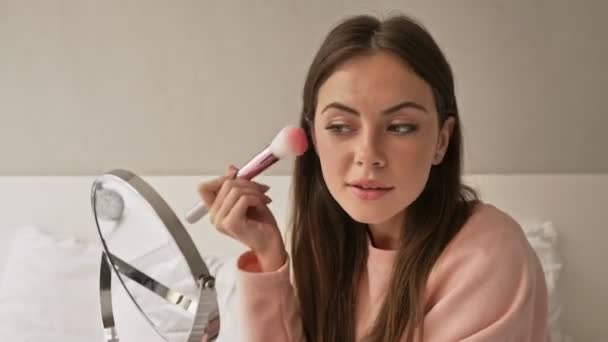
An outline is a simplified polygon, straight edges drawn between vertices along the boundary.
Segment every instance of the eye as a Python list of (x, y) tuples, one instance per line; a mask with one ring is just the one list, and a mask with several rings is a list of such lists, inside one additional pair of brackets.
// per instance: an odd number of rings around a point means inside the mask
[(343, 124), (331, 124), (326, 127), (326, 131), (327, 130), (335, 134), (344, 134), (350, 132), (350, 129), (347, 125)]
[(417, 130), (417, 125), (407, 124), (391, 124), (393, 125), (389, 125), (389, 130), (401, 135), (404, 135)]

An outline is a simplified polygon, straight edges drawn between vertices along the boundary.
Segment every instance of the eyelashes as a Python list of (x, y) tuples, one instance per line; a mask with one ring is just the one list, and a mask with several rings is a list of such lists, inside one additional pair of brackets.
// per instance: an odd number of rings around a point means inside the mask
[(393, 124), (388, 126), (390, 127), (388, 128), (394, 128), (394, 130), (393, 131), (399, 134), (406, 134), (415, 132), (417, 130), (417, 126), (412, 124)]
[(339, 124), (334, 124), (326, 126), (326, 129), (334, 134), (342, 135), (347, 133), (350, 132), (350, 127), (349, 129), (347, 125)]
[[(418, 126), (413, 124), (392, 124), (387, 127), (387, 131), (394, 133), (398, 135), (406, 135), (415, 132), (418, 128)], [(332, 124), (325, 127), (325, 129), (336, 135), (345, 135), (353, 132), (353, 129), (349, 125), (343, 124)]]

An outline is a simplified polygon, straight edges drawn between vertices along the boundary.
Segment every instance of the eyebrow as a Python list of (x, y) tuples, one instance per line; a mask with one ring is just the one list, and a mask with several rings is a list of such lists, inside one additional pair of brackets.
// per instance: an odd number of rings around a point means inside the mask
[[(428, 113), (428, 110), (423, 106), (411, 101), (405, 101), (382, 111), (382, 115), (389, 115), (399, 111), (404, 108), (411, 108), (416, 109), (423, 112)], [(337, 102), (333, 102), (324, 107), (321, 113), (323, 113), (330, 108), (335, 108), (339, 110), (359, 116), (360, 114), (358, 111), (341, 103)]]

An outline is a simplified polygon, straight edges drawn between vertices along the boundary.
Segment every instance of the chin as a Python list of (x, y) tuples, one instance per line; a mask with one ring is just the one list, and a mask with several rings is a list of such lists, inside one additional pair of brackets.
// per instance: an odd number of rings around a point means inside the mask
[(373, 225), (378, 224), (385, 222), (391, 218), (394, 214), (389, 213), (385, 212), (381, 212), (378, 208), (356, 208), (345, 206), (344, 208), (348, 215), (354, 220), (360, 223)]
[(386, 222), (403, 210), (403, 207), (395, 204), (395, 199), (390, 196), (379, 200), (362, 203), (359, 199), (354, 199), (350, 190), (342, 191), (342, 189), (335, 189), (329, 188), (330, 194), (343, 209), (354, 221), (365, 224), (376, 225)]

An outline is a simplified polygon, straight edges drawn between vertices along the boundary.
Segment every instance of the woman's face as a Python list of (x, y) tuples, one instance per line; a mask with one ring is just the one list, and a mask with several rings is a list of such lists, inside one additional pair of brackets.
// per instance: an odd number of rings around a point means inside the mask
[[(431, 88), (396, 56), (386, 52), (378, 52), (371, 55), (355, 57), (342, 64), (320, 87), (315, 112), (313, 141), (320, 159), (323, 176), (331, 194), (350, 216), (356, 221), (373, 225), (401, 220), (406, 208), (420, 195), (426, 184), (432, 165), (440, 162), (446, 149), (453, 122), (449, 120), (440, 132), (438, 128), (438, 118)], [(364, 190), (371, 187), (379, 190)]]

